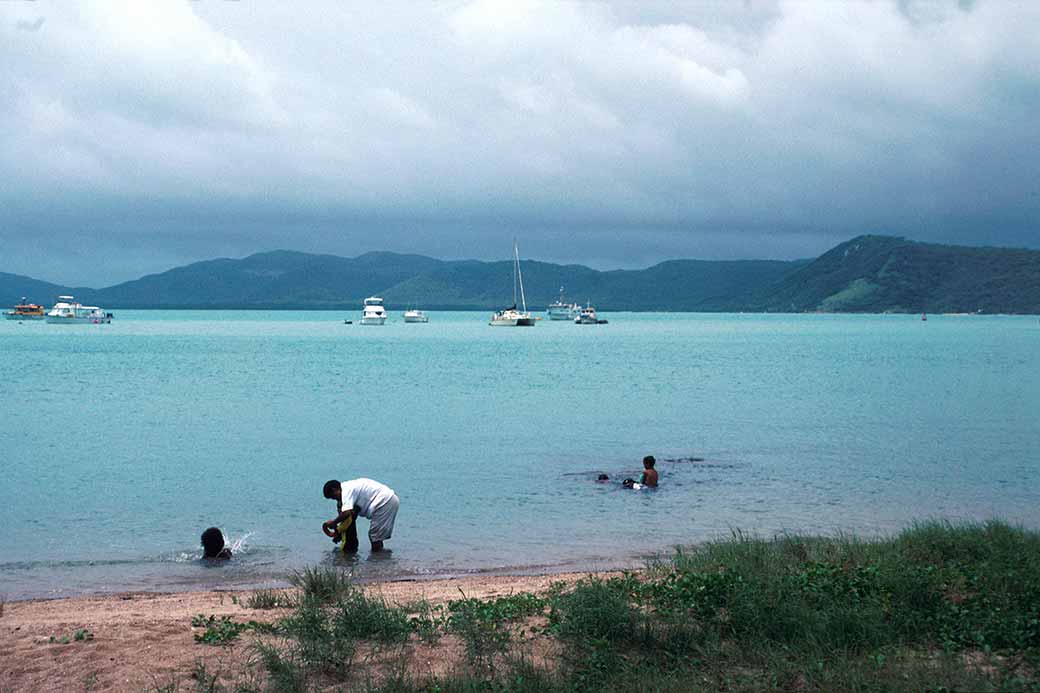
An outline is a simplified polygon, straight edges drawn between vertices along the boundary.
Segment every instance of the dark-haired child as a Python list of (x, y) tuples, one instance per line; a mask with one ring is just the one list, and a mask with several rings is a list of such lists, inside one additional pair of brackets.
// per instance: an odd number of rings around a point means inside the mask
[(225, 545), (225, 539), (220, 529), (213, 527), (209, 527), (201, 534), (201, 541), (204, 551), (203, 558), (217, 560), (223, 560), (230, 559), (232, 555), (231, 549)]
[(656, 461), (652, 455), (649, 455), (643, 458), (644, 469), (639, 482), (645, 486), (653, 488), (658, 486), (658, 473), (654, 468)]

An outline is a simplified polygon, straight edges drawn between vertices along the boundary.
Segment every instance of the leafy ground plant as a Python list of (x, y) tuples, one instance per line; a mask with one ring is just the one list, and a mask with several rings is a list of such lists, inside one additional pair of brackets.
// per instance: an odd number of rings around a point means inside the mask
[(50, 636), (48, 642), (52, 644), (69, 644), (74, 641), (80, 642), (89, 641), (94, 639), (94, 634), (90, 631), (86, 629), (79, 629), (74, 632), (72, 636), (66, 635), (61, 635), (57, 636), (53, 635)]
[(194, 634), (194, 640), (199, 643), (209, 645), (227, 645), (237, 639), (241, 633), (251, 630), (258, 632), (273, 632), (276, 628), (271, 624), (251, 620), (245, 623), (236, 622), (229, 615), (218, 618), (212, 614), (208, 618), (201, 613), (192, 618), (191, 626), (195, 628), (204, 628), (203, 632)]

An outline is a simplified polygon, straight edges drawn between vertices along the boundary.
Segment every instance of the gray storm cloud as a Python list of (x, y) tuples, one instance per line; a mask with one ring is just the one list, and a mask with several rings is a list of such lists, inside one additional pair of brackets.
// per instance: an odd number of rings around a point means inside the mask
[(2, 270), (70, 282), (107, 283), (195, 259), (281, 247), (350, 254), (378, 248), (447, 257), (503, 257), (515, 233), (527, 254), (545, 259), (613, 266), (643, 265), (668, 257), (793, 257), (810, 255), (860, 232), (883, 232), (951, 242), (1035, 245), (1040, 131), (1033, 123), (1040, 105), (1040, 5), (1021, 3), (810, 2), (705, 4), (505, 2), (370, 4), (215, 2), (0, 3), (0, 177)]

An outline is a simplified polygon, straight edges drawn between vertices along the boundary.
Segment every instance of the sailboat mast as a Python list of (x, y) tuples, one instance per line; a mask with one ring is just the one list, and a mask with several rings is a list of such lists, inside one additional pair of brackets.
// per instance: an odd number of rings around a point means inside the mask
[(516, 241), (514, 238), (514, 260), (513, 289), (513, 305), (515, 309), (517, 301), (517, 277), (519, 269), (518, 260), (517, 261), (518, 254)]
[(514, 240), (514, 251), (516, 266), (516, 276), (519, 278), (520, 292), (523, 310), (525, 314), (527, 311), (522, 279), (522, 274), (520, 268), (518, 254), (518, 250), (516, 242)]

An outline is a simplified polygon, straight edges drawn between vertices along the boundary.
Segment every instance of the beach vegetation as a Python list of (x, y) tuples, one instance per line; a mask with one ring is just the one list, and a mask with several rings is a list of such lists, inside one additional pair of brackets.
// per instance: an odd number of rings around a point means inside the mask
[(276, 628), (273, 624), (251, 620), (244, 623), (235, 621), (229, 616), (223, 616), (219, 618), (214, 615), (207, 617), (201, 613), (192, 618), (191, 624), (193, 628), (202, 628), (204, 631), (194, 633), (194, 640), (199, 643), (209, 645), (227, 645), (236, 640), (243, 632), (250, 631), (261, 633), (270, 633), (275, 632)]
[(401, 605), (402, 610), (409, 614), (409, 618), (412, 629), (416, 634), (419, 640), (428, 644), (434, 644), (438, 642), (441, 636), (443, 627), (447, 622), (447, 616), (445, 612), (445, 606), (441, 604), (434, 604), (425, 598)]
[[(570, 584), (558, 583), (542, 594), (519, 593), (485, 600), (466, 596), (437, 605), (423, 599), (400, 607), (368, 594), (349, 582), (300, 594), (289, 614), (255, 647), (271, 690), (299, 691), (338, 686), (388, 691), (802, 690), (1040, 690), (1040, 534), (997, 521), (963, 524), (922, 522), (890, 538), (776, 536), (765, 539), (736, 532), (729, 538), (678, 551), (668, 560), (657, 560), (644, 571), (609, 577), (591, 575)], [(456, 667), (433, 673), (408, 656), (421, 644), (458, 658)]]
[(530, 593), (520, 593), (485, 600), (463, 597), (462, 599), (449, 601), (448, 606), (449, 615), (445, 623), (448, 632), (458, 635), (464, 643), (466, 657), (471, 664), (488, 668), (494, 666), (496, 658), (505, 652), (515, 635), (521, 635), (515, 625), (515, 621), (542, 614), (546, 605), (546, 599)]
[(349, 592), (353, 587), (349, 571), (330, 566), (317, 566), (295, 571), (289, 576), (290, 583), (299, 588), (301, 599), (315, 599), (322, 602), (328, 602), (332, 601), (342, 594)]
[(210, 671), (204, 661), (197, 660), (192, 670), (191, 677), (195, 683), (195, 689), (197, 693), (219, 693), (225, 690), (219, 680), (219, 673)]
[(246, 598), (243, 603), (247, 608), (258, 610), (267, 610), (285, 608), (291, 608), (294, 604), (293, 597), (283, 590), (267, 589), (261, 589), (255, 591)]
[(94, 639), (94, 634), (90, 631), (86, 629), (78, 629), (71, 635), (66, 634), (49, 636), (48, 644), (60, 644), (65, 645), (74, 642), (82, 642), (89, 641)]

